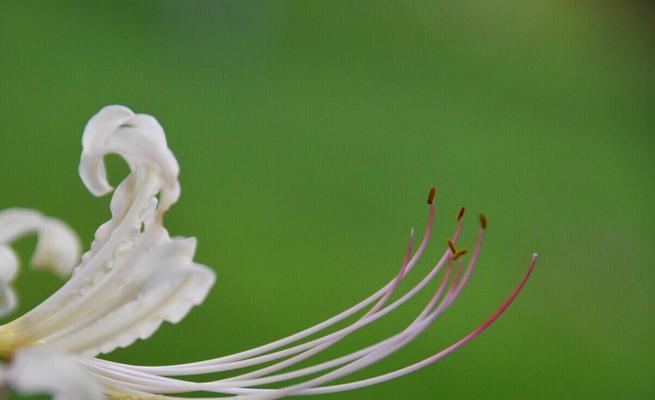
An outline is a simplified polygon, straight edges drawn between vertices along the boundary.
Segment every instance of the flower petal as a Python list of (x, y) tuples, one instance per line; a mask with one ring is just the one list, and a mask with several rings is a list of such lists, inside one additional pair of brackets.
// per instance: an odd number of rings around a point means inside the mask
[(66, 224), (54, 219), (48, 219), (48, 223), (43, 226), (39, 231), (40, 239), (37, 244), (36, 249), (31, 261), (32, 266), (43, 268), (46, 267), (51, 267), (61, 276), (68, 276), (74, 267), (78, 265), (81, 249), (80, 243), (76, 235)]
[(138, 255), (129, 265), (115, 265), (115, 279), (118, 283), (96, 293), (95, 297), (104, 298), (105, 305), (90, 301), (84, 306), (66, 326), (55, 334), (41, 339), (50, 347), (91, 356), (100, 353), (107, 353), (118, 347), (126, 347), (139, 338), (144, 339), (152, 335), (164, 320), (177, 324), (189, 311), (192, 307), (201, 303), (214, 283), (214, 273), (209, 268), (193, 263), (192, 258), (195, 251), (195, 239), (168, 238), (162, 243), (153, 247), (147, 252), (137, 251)]
[[(33, 310), (3, 328), (11, 331), (13, 344), (30, 343), (36, 346), (64, 351), (82, 352), (90, 355), (110, 351), (119, 346), (127, 346), (136, 339), (149, 337), (163, 321), (176, 323), (194, 306), (203, 300), (214, 282), (214, 273), (210, 268), (193, 263), (195, 239), (171, 238), (163, 225), (163, 214), (178, 199), (180, 192), (177, 161), (167, 145), (163, 129), (152, 116), (135, 114), (125, 107), (110, 106), (104, 108), (88, 123), (84, 134), (80, 170), (81, 179), (93, 194), (101, 195), (113, 189), (107, 181), (103, 159), (106, 154), (114, 153), (125, 159), (132, 172), (116, 187), (110, 206), (112, 217), (98, 229), (90, 250), (82, 258), (82, 262), (65, 285)], [(11, 349), (12, 345), (4, 343), (4, 347)]]
[(4, 245), (0, 245), (0, 281), (8, 284), (13, 281), (16, 275), (18, 269), (19, 263), (18, 259), (16, 255), (12, 249)]
[(124, 157), (133, 173), (137, 168), (147, 166), (155, 170), (158, 176), (163, 178), (164, 184), (161, 189), (163, 209), (176, 202), (180, 192), (178, 179), (179, 169), (177, 161), (168, 147), (163, 129), (152, 116), (141, 114), (134, 114), (124, 106), (107, 106), (91, 119), (86, 128), (83, 137), (83, 151), (80, 164), (80, 176), (87, 187), (95, 196), (103, 195), (112, 190), (107, 180), (103, 159), (105, 155), (113, 153)]
[(4, 379), (16, 390), (27, 395), (46, 393), (52, 394), (55, 400), (99, 400), (103, 398), (101, 387), (89, 373), (77, 362), (75, 357), (61, 355), (33, 350), (23, 350), (17, 352), (5, 373)]
[(18, 258), (11, 248), (6, 245), (21, 236), (35, 232), (38, 238), (36, 249), (31, 262), (33, 266), (41, 268), (49, 267), (62, 276), (67, 276), (78, 262), (80, 251), (80, 246), (78, 238), (70, 228), (58, 220), (44, 216), (38, 212), (33, 210), (15, 208), (0, 212), (0, 318), (14, 310), (18, 301), (14, 291), (10, 285), (17, 273), (19, 264)]
[(78, 262), (81, 246), (75, 233), (64, 223), (56, 219), (44, 216), (39, 212), (28, 209), (14, 208), (0, 212), (0, 245), (9, 243), (23, 235), (36, 232), (38, 237), (37, 247), (31, 263), (36, 267), (51, 267), (60, 275), (64, 276), (68, 275)]
[(0, 317), (4, 317), (10, 313), (16, 308), (17, 304), (17, 298), (15, 292), (12, 287), (4, 282), (0, 281)]

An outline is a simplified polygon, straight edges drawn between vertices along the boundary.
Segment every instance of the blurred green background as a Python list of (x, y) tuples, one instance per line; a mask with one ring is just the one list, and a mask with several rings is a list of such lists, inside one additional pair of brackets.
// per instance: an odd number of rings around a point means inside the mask
[[(325, 399), (581, 399), (652, 398), (655, 394), (655, 278), (654, 233), (655, 169), (655, 8), (647, 1), (467, 1), (455, 2), (242, 2), (236, 1), (0, 2), (0, 166), (0, 208), (19, 206), (35, 208), (70, 222), (88, 247), (97, 226), (109, 218), (108, 198), (96, 199), (85, 190), (77, 174), (82, 129), (87, 120), (104, 105), (118, 103), (158, 117), (181, 164), (182, 199), (166, 217), (171, 234), (198, 237), (197, 260), (215, 268), (219, 280), (206, 302), (178, 325), (165, 324), (153, 337), (107, 356), (111, 359), (143, 364), (183, 362), (234, 352), (279, 338), (325, 319), (368, 295), (396, 274), (410, 226), (422, 233), (426, 213), (425, 196), (430, 185), (438, 185), (438, 227), (430, 252), (408, 282), (415, 282), (442, 250), (460, 204), (472, 212), (464, 242), (472, 245), (478, 211), (490, 216), (490, 230), (478, 271), (460, 300), (420, 339), (396, 355), (354, 377), (366, 377), (422, 359), (469, 332), (498, 307), (523, 274), (533, 250), (541, 254), (537, 272), (511, 309), (484, 335), (440, 363), (397, 381)], [(62, 283), (54, 276), (24, 267), (16, 283), (21, 299), (20, 313), (32, 308)], [(328, 352), (325, 359), (391, 334), (420, 310), (427, 293), (384, 322)], [(128, 169), (115, 158), (110, 162), (112, 180), (117, 183)], [(26, 265), (34, 237), (16, 244)]]

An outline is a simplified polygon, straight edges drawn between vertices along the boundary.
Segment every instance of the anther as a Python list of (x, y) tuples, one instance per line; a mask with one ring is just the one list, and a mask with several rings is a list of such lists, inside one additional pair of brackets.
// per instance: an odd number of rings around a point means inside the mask
[(447, 240), (448, 246), (453, 254), (457, 253), (457, 251), (453, 242), (451, 241), (453, 240)]
[(457, 251), (456, 251), (451, 258), (452, 260), (456, 260), (462, 256), (463, 255), (467, 253), (469, 251), (466, 249), (461, 249)]
[(427, 203), (431, 205), (433, 204), (435, 196), (436, 196), (436, 188), (434, 187), (432, 187), (429, 192)]
[(465, 207), (461, 207), (457, 215), (457, 220), (460, 221), (463, 217), (465, 213), (466, 208)]
[(487, 229), (488, 221), (487, 217), (483, 214), (480, 214), (480, 222), (482, 229)]

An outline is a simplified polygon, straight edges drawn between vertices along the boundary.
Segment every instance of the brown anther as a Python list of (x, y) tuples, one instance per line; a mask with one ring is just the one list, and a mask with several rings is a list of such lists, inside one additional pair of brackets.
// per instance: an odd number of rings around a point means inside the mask
[(462, 256), (463, 255), (467, 253), (469, 251), (466, 249), (460, 249), (453, 254), (451, 258), (452, 260), (456, 260)]
[(451, 241), (453, 240), (448, 240), (447, 243), (448, 243), (448, 247), (449, 247), (452, 253), (456, 253), (457, 251), (453, 242)]
[(486, 216), (484, 214), (480, 214), (480, 222), (482, 229), (487, 229), (488, 224), (488, 220)]
[(432, 187), (429, 192), (427, 203), (431, 205), (434, 203), (434, 199), (436, 195), (436, 188), (434, 187)]
[(465, 213), (466, 209), (465, 207), (461, 207), (457, 215), (457, 220), (460, 221), (463, 217)]

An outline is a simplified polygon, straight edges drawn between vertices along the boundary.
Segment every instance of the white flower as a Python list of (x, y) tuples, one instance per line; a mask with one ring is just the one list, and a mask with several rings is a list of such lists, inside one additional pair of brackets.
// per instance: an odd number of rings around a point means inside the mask
[[(214, 272), (205, 266), (194, 263), (195, 240), (190, 238), (171, 238), (163, 225), (164, 212), (179, 198), (178, 163), (167, 145), (163, 129), (152, 116), (133, 113), (123, 106), (108, 106), (89, 121), (84, 132), (80, 172), (83, 182), (94, 195), (105, 195), (113, 190), (107, 181), (103, 159), (109, 153), (119, 154), (128, 162), (131, 172), (115, 189), (111, 203), (112, 218), (98, 229), (93, 244), (64, 286), (31, 311), (0, 328), (0, 353), (10, 361), (0, 371), (0, 379), (14, 389), (29, 392), (52, 391), (57, 399), (130, 398), (159, 398), (163, 395), (201, 391), (252, 399), (276, 399), (284, 396), (340, 392), (394, 379), (437, 361), (463, 345), (483, 331), (506, 309), (524, 285), (533, 270), (536, 254), (532, 259), (528, 272), (505, 304), (477, 329), (444, 350), (413, 365), (372, 378), (335, 385), (326, 384), (370, 365), (400, 349), (420, 334), (453, 303), (469, 280), (477, 261), (487, 220), (481, 215), (481, 227), (475, 247), (467, 264), (462, 264), (465, 251), (455, 248), (462, 226), (463, 208), (459, 213), (453, 237), (440, 259), (421, 281), (398, 299), (391, 301), (400, 281), (413, 269), (427, 245), (434, 219), (434, 189), (428, 199), (430, 211), (427, 227), (416, 252), (412, 253), (414, 236), (412, 231), (406, 257), (396, 277), (368, 298), (339, 314), (310, 328), (274, 342), (234, 354), (187, 364), (152, 367), (131, 365), (105, 361), (95, 356), (149, 337), (165, 321), (176, 323), (205, 298), (215, 279)], [(16, 302), (10, 285), (17, 268), (16, 256), (6, 245), (20, 235), (36, 230), (40, 238), (32, 264), (53, 266), (59, 273), (67, 273), (76, 260), (79, 246), (74, 234), (61, 223), (31, 211), (14, 209), (0, 213), (0, 289), (3, 295), (0, 310), (10, 310)], [(397, 308), (430, 284), (443, 269), (434, 296), (412, 323), (390, 338), (353, 353), (307, 367), (278, 373), (326, 349), (355, 331), (369, 325)], [(198, 382), (173, 377), (197, 375), (256, 366), (265, 363), (270, 365), (227, 378)], [(361, 316), (345, 327), (308, 341), (304, 339), (361, 312)], [(270, 390), (267, 385), (311, 375), (315, 377), (284, 387)]]

